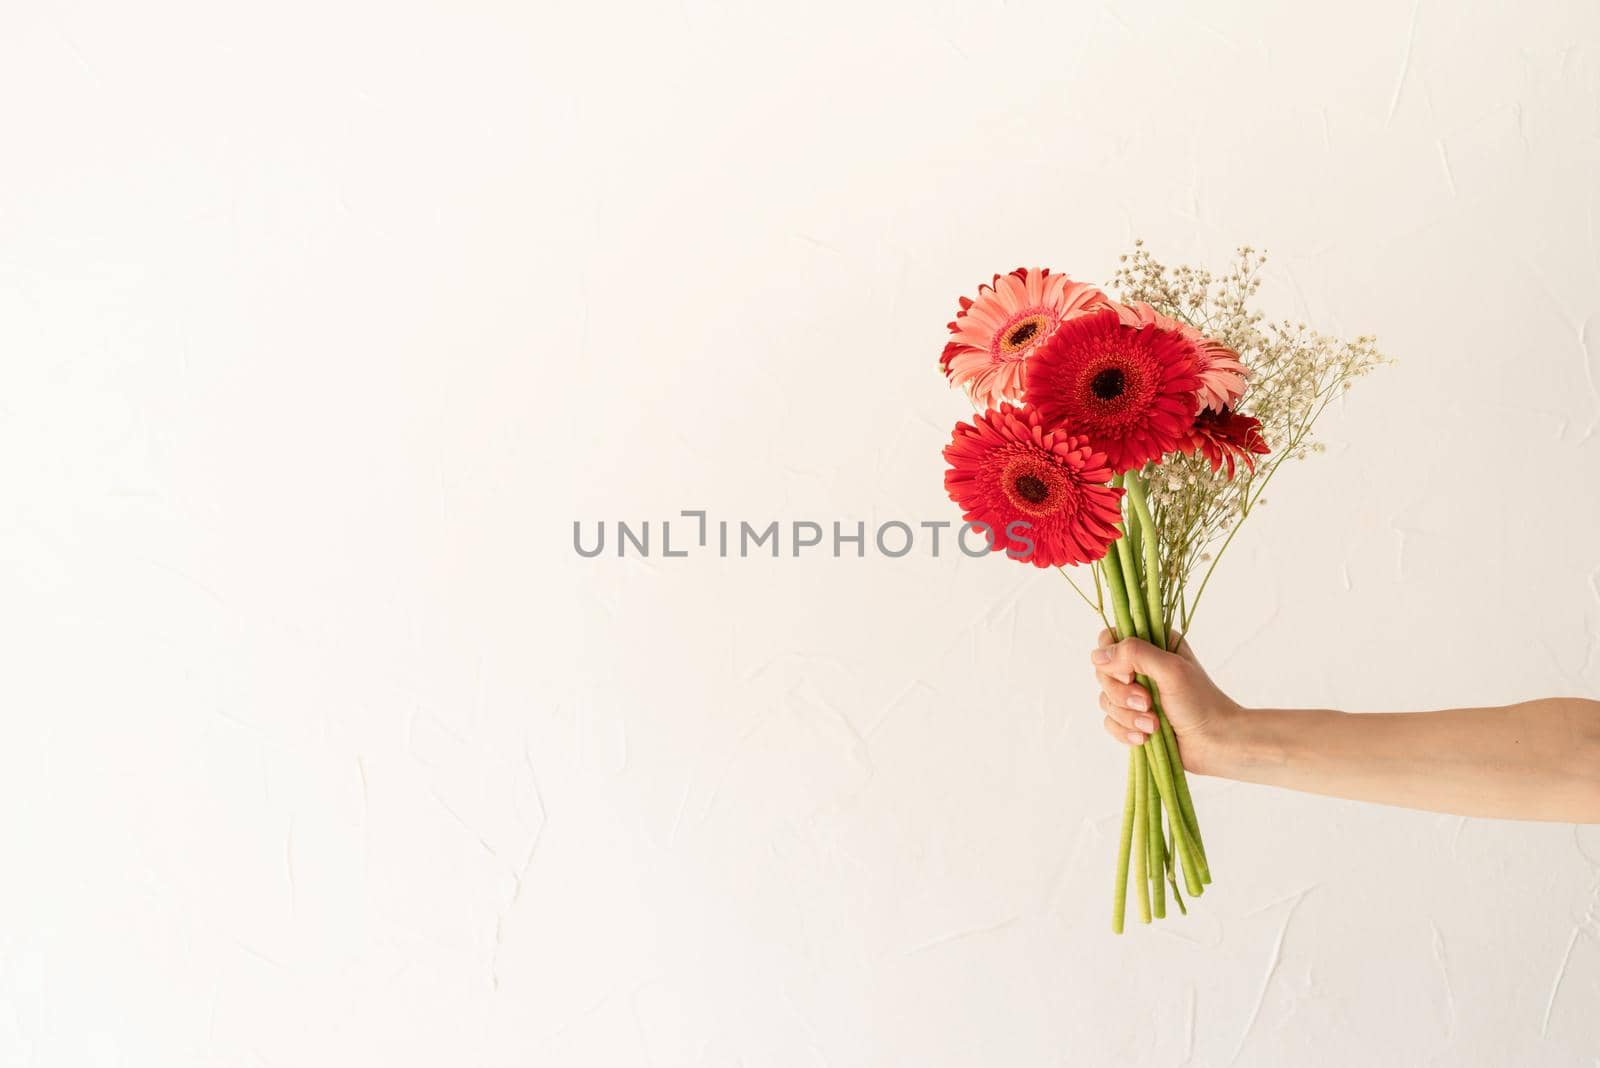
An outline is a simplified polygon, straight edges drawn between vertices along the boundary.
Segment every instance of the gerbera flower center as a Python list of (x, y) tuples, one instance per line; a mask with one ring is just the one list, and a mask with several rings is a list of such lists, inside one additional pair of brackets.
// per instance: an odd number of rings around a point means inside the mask
[(1073, 499), (1071, 487), (1060, 467), (1029, 448), (1012, 457), (998, 473), (997, 481), (1013, 507), (1027, 514), (1040, 517), (1054, 514)]
[(996, 334), (996, 354), (1004, 358), (1019, 359), (1025, 357), (1030, 350), (1049, 335), (1054, 321), (1050, 314), (1038, 308), (1033, 308), (1020, 313), (1005, 324)]
[(1035, 504), (1042, 503), (1047, 497), (1049, 492), (1048, 487), (1044, 481), (1031, 474), (1018, 477), (1014, 484), (1014, 488), (1018, 495), (1028, 502)]
[(1040, 330), (1037, 321), (1030, 320), (1017, 326), (1007, 340), (1008, 344), (1014, 347), (1022, 345), (1032, 338)]
[(1126, 387), (1126, 378), (1122, 370), (1115, 368), (1106, 368), (1095, 375), (1090, 384), (1090, 388), (1096, 397), (1105, 401), (1113, 400), (1120, 396)]

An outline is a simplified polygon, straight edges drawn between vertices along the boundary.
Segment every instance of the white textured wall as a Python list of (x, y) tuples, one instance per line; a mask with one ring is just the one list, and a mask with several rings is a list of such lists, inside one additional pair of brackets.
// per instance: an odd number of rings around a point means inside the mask
[(1058, 577), (996, 559), (578, 560), (572, 520), (662, 519), (688, 507), (733, 519), (951, 519), (938, 451), (964, 407), (933, 370), (954, 300), (990, 272), (1039, 263), (1102, 280), (1136, 233), (1162, 254), (1220, 264), (1241, 241), (1272, 250), (1265, 307), (1345, 333), (1375, 331), (1402, 364), (1363, 384), (1325, 423), (1329, 454), (1289, 473), (1218, 575), (1194, 644), (1241, 701), (1394, 709), (1600, 691), (1600, 167), (1600, 15), (1592, 3), (1230, 4), (890, 4), (52, 3), (18, 0), (0, 18), (0, 1064), (95, 1065), (1591, 1065), (1600, 1049), (1600, 829), (1463, 821), (1201, 780), (1196, 788), (1218, 880), (1190, 917), (1113, 939), (1106, 924), (1124, 758), (1102, 735), (1083, 658), (1097, 628)]

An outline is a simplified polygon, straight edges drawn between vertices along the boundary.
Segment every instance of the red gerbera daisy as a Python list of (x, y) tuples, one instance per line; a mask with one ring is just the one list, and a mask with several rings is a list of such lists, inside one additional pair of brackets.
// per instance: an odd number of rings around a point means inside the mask
[(1103, 450), (1115, 471), (1134, 469), (1183, 445), (1195, 418), (1199, 363), (1195, 343), (1177, 329), (1155, 322), (1130, 321), (1115, 307), (1074, 317), (1063, 323), (1031, 359), (1025, 397), (1046, 419), (1063, 421)]
[(1004, 404), (979, 415), (970, 423), (958, 423), (943, 455), (950, 466), (944, 479), (949, 496), (962, 508), (966, 521), (989, 528), (992, 551), (1007, 550), (1015, 559), (1026, 559), (1040, 568), (1085, 563), (1100, 559), (1119, 535), (1121, 489), (1107, 485), (1113, 474), (1102, 453), (1090, 447), (1088, 439), (1047, 423), (1037, 410)]
[(1218, 411), (1207, 408), (1202, 410), (1196, 418), (1186, 450), (1202, 453), (1210, 462), (1214, 472), (1226, 465), (1229, 480), (1235, 477), (1237, 460), (1241, 460), (1253, 471), (1256, 456), (1269, 454), (1270, 449), (1260, 432), (1260, 420), (1223, 408)]
[(1248, 371), (1234, 350), (1212, 338), (1200, 337), (1196, 342), (1200, 365), (1199, 375), (1201, 380), (1199, 398), (1203, 406), (1214, 411), (1219, 411), (1238, 401), (1244, 393)]
[(1145, 301), (1117, 305), (1124, 323), (1141, 327), (1152, 323), (1177, 331), (1193, 342), (1196, 348), (1200, 385), (1197, 392), (1199, 402), (1204, 407), (1219, 411), (1236, 403), (1244, 393), (1248, 371), (1235, 351), (1221, 342), (1206, 336), (1190, 324), (1163, 315)]
[(951, 383), (964, 387), (976, 405), (988, 409), (1004, 401), (1021, 402), (1026, 359), (1051, 335), (1061, 321), (1086, 309), (1108, 306), (1109, 300), (1097, 288), (1039, 268), (1019, 268), (1005, 275), (995, 275), (993, 285), (980, 285), (976, 300), (962, 297), (956, 319), (947, 325), (954, 336), (945, 346), (940, 363)]

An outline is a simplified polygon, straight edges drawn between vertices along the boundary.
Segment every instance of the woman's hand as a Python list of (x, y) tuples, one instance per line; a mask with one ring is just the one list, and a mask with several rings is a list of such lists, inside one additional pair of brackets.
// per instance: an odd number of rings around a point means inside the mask
[(1545, 698), (1503, 707), (1456, 708), (1432, 712), (1350, 714), (1330, 709), (1243, 709), (1214, 685), (1184, 643), (1172, 654), (1135, 638), (1117, 643), (1107, 630), (1091, 656), (1101, 686), (1106, 731), (1122, 744), (1141, 744), (1158, 729), (1147, 690), (1133, 679), (1136, 674), (1152, 679), (1177, 738), (1184, 767), (1190, 772), (1344, 798), (1471, 816), (1600, 824), (1600, 702), (1576, 698)]
[(1091, 657), (1101, 689), (1100, 704), (1106, 715), (1104, 729), (1123, 745), (1139, 745), (1159, 729), (1148, 690), (1133, 678), (1137, 673), (1152, 680), (1161, 696), (1162, 706), (1176, 734), (1185, 769), (1198, 774), (1209, 774), (1207, 767), (1225, 728), (1241, 709), (1210, 680), (1186, 643), (1181, 640), (1176, 653), (1165, 652), (1138, 638), (1117, 642), (1110, 630), (1104, 630)]

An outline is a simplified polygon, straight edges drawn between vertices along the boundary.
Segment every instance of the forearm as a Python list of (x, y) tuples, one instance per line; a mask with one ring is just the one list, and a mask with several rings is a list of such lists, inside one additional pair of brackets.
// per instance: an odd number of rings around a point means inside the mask
[(1244, 709), (1234, 714), (1202, 748), (1199, 773), (1344, 798), (1473, 816), (1600, 823), (1600, 702), (1556, 697), (1500, 708), (1470, 708), (1421, 713), (1351, 714), (1328, 710)]

